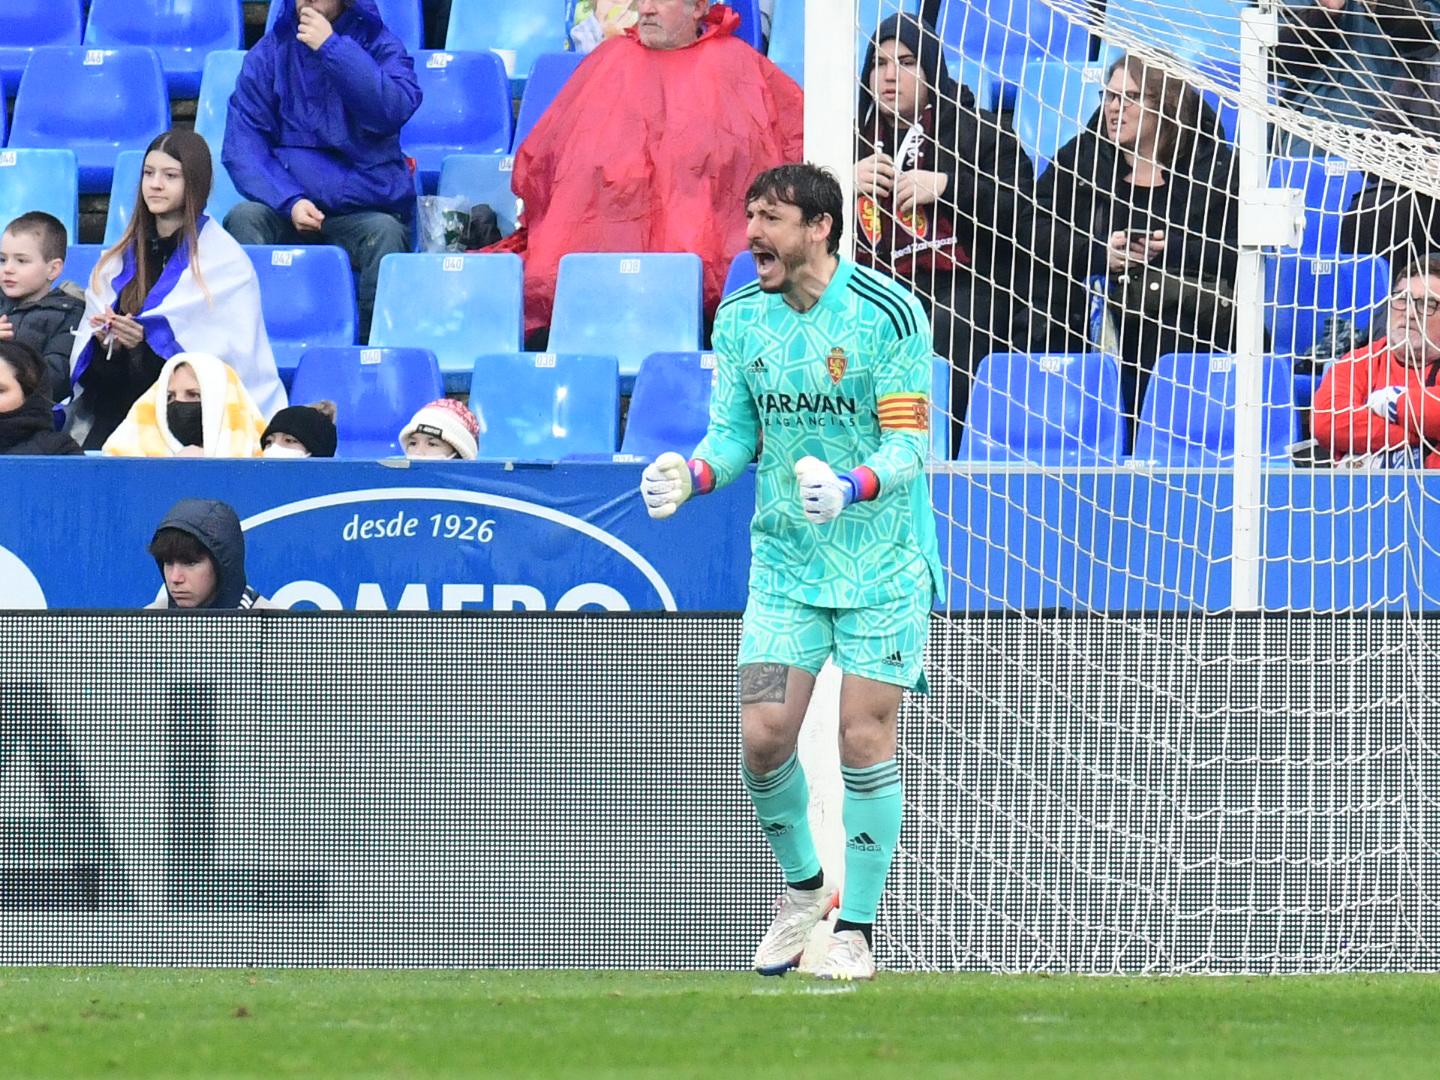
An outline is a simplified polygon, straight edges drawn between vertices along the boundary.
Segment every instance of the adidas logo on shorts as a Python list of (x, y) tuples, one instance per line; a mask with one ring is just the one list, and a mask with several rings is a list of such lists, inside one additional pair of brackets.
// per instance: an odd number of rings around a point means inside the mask
[(896, 650), (884, 658), (882, 662), (887, 665), (895, 667), (902, 667), (904, 663), (903, 657), (900, 652)]

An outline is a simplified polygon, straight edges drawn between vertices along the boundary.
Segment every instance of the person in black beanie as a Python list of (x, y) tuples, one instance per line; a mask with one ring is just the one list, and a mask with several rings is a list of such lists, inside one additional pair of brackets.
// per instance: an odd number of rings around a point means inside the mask
[(332, 401), (325, 400), (313, 404), (287, 407), (276, 413), (262, 436), (262, 456), (266, 458), (334, 458), (337, 449), (336, 406)]

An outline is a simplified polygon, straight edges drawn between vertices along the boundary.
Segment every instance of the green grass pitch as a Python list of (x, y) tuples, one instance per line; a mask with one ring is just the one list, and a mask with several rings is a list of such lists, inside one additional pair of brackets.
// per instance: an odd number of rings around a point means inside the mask
[(635, 1078), (670, 1077), (965, 1078), (1376, 1077), (1382, 1080), (1440, 1076), (1440, 976), (1346, 976), (1315, 978), (1098, 978), (884, 975), (873, 985), (841, 986), (737, 974), (569, 972), (98, 969), (0, 968), (0, 1077), (437, 1076)]

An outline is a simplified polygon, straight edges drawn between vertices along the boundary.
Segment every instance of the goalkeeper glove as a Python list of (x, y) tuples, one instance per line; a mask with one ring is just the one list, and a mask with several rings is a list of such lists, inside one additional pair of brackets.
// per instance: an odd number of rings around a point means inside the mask
[(1405, 392), (1405, 388), (1400, 386), (1390, 386), (1376, 390), (1369, 395), (1367, 403), (1368, 408), (1378, 416), (1393, 424), (1399, 423), (1399, 402)]
[(693, 479), (688, 463), (680, 454), (672, 451), (663, 453), (643, 470), (640, 491), (650, 517), (657, 519), (663, 519), (673, 515), (680, 505), (691, 496), (693, 488)]
[(811, 522), (818, 524), (831, 521), (859, 497), (859, 488), (855, 480), (849, 474), (837, 476), (827, 464), (812, 456), (808, 456), (795, 463), (795, 474), (799, 487), (804, 513)]

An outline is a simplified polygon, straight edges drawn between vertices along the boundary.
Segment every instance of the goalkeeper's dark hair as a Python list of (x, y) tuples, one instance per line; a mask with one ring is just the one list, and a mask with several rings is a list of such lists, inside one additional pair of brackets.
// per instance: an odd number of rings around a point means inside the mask
[(831, 223), (826, 249), (832, 255), (838, 252), (843, 230), (843, 198), (839, 182), (830, 170), (808, 163), (782, 165), (765, 171), (755, 178), (746, 194), (746, 206), (758, 199), (766, 199), (795, 206), (800, 210), (802, 222), (807, 225), (815, 223), (823, 215), (830, 215)]

